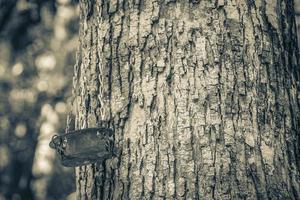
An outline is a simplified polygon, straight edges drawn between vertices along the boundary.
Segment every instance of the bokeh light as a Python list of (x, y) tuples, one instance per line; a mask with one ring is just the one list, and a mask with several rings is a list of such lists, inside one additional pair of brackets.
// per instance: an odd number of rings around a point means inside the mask
[[(0, 111), (0, 200), (13, 199), (66, 199), (69, 194), (73, 194), (75, 190), (74, 170), (62, 167), (58, 161), (55, 152), (49, 148), (49, 143), (54, 134), (64, 131), (67, 115), (67, 102), (71, 95), (72, 77), (75, 60), (75, 53), (78, 42), (78, 24), (79, 18), (77, 1), (59, 0), (47, 1), (7, 0), (2, 0), (0, 10)], [(7, 13), (5, 19), (3, 13)]]

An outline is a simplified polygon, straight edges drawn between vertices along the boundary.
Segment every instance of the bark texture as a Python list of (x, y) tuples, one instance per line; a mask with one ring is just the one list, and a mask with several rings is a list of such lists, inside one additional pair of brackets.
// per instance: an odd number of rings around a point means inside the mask
[(120, 155), (101, 164), (84, 166), (76, 169), (77, 177), (77, 194), (79, 199), (276, 199), (300, 199), (299, 176), (300, 163), (299, 142), (300, 121), (299, 106), (299, 66), (297, 41), (293, 2), (289, 0), (130, 0), (81, 0), (80, 44), (74, 78), (74, 99), (73, 110), (76, 116), (76, 129), (107, 125), (115, 130), (115, 144), (120, 150)]

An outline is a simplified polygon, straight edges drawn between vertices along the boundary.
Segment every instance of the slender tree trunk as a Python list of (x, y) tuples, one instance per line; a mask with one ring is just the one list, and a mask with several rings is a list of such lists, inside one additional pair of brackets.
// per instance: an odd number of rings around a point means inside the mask
[(300, 199), (299, 176), (300, 163), (299, 142), (300, 125), (299, 102), (299, 63), (293, 0), (167, 0), (163, 1), (151, 0), (113, 0), (109, 1), (91, 0), (81, 0), (80, 43), (74, 79), (74, 112), (76, 116), (76, 128), (94, 127), (99, 125), (112, 127), (115, 132), (115, 143), (121, 152), (119, 156), (100, 165), (90, 165), (77, 168), (77, 191), (79, 199), (251, 199)]

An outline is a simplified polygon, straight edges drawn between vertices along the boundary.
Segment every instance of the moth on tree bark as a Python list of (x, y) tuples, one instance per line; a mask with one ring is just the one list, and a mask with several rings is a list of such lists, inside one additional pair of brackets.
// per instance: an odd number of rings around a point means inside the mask
[(244, 0), (210, 1), (191, 1), (121, 0), (105, 1), (95, 0), (91, 6), (86, 0), (81, 2), (80, 44), (74, 78), (74, 97), (73, 110), (76, 115), (76, 129), (96, 127), (100, 121), (108, 121), (105, 126), (115, 129), (114, 140), (120, 152), (119, 156), (107, 160), (101, 165), (89, 165), (76, 168), (78, 199), (274, 199), (300, 199), (299, 176), (300, 163), (299, 142), (300, 122), (299, 105), (299, 62), (293, 1), (287, 0), (278, 1), (272, 0), (248, 1)]

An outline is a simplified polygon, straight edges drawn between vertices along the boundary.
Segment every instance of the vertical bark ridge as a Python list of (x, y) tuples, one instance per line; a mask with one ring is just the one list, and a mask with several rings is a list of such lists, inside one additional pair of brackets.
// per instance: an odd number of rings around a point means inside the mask
[(115, 129), (115, 143), (120, 151), (119, 157), (108, 160), (104, 163), (76, 168), (78, 199), (85, 199), (299, 199), (299, 193), (299, 115), (299, 63), (296, 42), (295, 22), (292, 14), (293, 1), (282, 0), (240, 1), (235, 0), (199, 1), (116, 0), (108, 1), (95, 0), (92, 7), (90, 1), (81, 0), (80, 48), (81, 62), (75, 69), (74, 84), (74, 111), (77, 117), (76, 126), (80, 128), (98, 126), (107, 126)]

